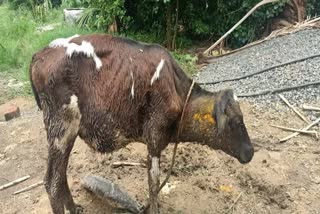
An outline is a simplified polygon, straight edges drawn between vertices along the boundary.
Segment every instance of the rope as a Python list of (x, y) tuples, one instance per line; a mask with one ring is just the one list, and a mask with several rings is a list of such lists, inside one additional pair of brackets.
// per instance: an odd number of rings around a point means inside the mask
[(315, 54), (310, 56), (290, 61), (266, 68), (256, 72), (242, 76), (233, 78), (229, 78), (221, 80), (210, 82), (203, 83), (199, 83), (199, 85), (203, 85), (210, 84), (210, 85), (220, 83), (232, 81), (243, 79), (249, 77), (266, 72), (272, 70), (276, 68), (285, 66), (291, 64), (303, 61), (314, 58), (319, 57), (320, 57), (320, 54)]
[[(183, 121), (185, 113), (186, 108), (190, 98), (192, 90), (194, 86), (195, 82), (193, 79), (187, 95), (182, 112), (180, 120), (179, 125), (177, 136), (177, 139), (174, 146), (172, 158), (170, 166), (168, 171), (166, 177), (161, 184), (158, 190), (158, 194), (168, 181), (172, 172), (173, 167), (175, 162), (176, 153), (179, 141), (181, 131), (183, 130)], [(144, 213), (145, 210), (148, 209), (150, 205), (149, 200), (140, 214), (141, 213)]]
[(292, 90), (300, 88), (302, 88), (313, 85), (320, 85), (320, 81), (315, 81), (317, 82), (314, 82), (303, 84), (298, 85), (294, 86), (285, 87), (276, 89), (269, 89), (257, 92), (250, 93), (246, 94), (240, 94), (236, 96), (240, 97), (252, 97), (267, 94), (272, 94), (278, 92), (283, 92)]

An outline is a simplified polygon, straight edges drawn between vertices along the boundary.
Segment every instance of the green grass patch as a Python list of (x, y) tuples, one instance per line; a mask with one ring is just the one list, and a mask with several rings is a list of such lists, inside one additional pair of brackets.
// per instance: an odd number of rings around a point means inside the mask
[[(89, 31), (73, 26), (66, 26), (63, 22), (63, 14), (62, 10), (52, 10), (48, 12), (46, 20), (50, 20), (51, 21), (42, 22), (35, 19), (29, 11), (23, 10), (9, 10), (7, 5), (0, 6), (0, 27), (1, 31), (0, 38), (0, 72), (9, 74), (12, 77), (21, 81), (28, 81), (28, 69), (32, 56), (35, 52), (48, 45), (54, 39), (62, 37), (68, 37), (76, 34), (83, 34), (90, 33)], [(53, 31), (38, 32), (37, 28), (49, 24), (58, 24)]]

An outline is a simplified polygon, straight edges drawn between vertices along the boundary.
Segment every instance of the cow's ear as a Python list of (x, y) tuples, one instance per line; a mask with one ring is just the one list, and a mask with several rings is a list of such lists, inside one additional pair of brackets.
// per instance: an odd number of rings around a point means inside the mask
[(231, 99), (233, 99), (233, 94), (232, 90), (224, 90), (217, 93), (214, 101), (215, 103), (214, 108), (214, 112), (213, 112), (215, 119), (217, 123), (218, 134), (221, 134), (224, 130), (225, 129), (228, 122), (228, 116), (226, 112), (227, 107), (229, 104)]

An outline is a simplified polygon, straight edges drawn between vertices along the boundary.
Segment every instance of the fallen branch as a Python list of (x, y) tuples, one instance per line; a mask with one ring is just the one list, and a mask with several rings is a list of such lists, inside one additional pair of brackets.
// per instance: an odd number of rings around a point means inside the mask
[(320, 111), (320, 107), (309, 106), (304, 104), (302, 108), (303, 108), (303, 110), (319, 111)]
[(266, 37), (260, 40), (255, 41), (245, 45), (245, 46), (227, 52), (221, 55), (215, 56), (204, 56), (203, 53), (201, 53), (203, 57), (205, 57), (207, 63), (213, 63), (215, 59), (219, 58), (238, 52), (249, 48), (263, 43), (274, 38), (294, 33), (303, 29), (310, 28), (319, 27), (319, 25), (320, 17), (319, 17), (312, 20), (308, 20), (308, 19), (303, 22), (293, 25), (281, 28), (282, 29), (272, 31), (269, 36)]
[(300, 118), (308, 124), (311, 122), (305, 117), (293, 106), (289, 103), (289, 102), (283, 95), (279, 94), (278, 96), (294, 111)]
[(131, 162), (127, 162), (117, 161), (119, 162), (115, 162), (110, 165), (114, 168), (116, 168), (122, 166), (138, 166), (145, 167), (147, 166), (143, 163)]
[(41, 185), (43, 185), (43, 181), (40, 181), (36, 183), (24, 188), (13, 193), (13, 195), (19, 194), (20, 193), (25, 192), (29, 190), (33, 189)]
[(234, 202), (228, 209), (225, 213), (229, 213), (234, 207), (241, 197), (243, 193), (242, 191), (237, 197)]
[(247, 78), (252, 76), (266, 72), (274, 69), (280, 67), (286, 66), (290, 64), (296, 63), (310, 59), (317, 58), (315, 57), (320, 57), (320, 54), (316, 54), (314, 55), (309, 56), (302, 58), (293, 60), (283, 63), (272, 66), (261, 70), (253, 73), (248, 74), (238, 77), (233, 78), (229, 78), (221, 80), (213, 81), (214, 82), (199, 83), (200, 85), (204, 85), (208, 84), (212, 85), (213, 84), (221, 83), (225, 82), (234, 81)]
[(209, 55), (207, 54), (213, 49), (222, 41), (231, 33), (244, 21), (257, 9), (262, 6), (266, 4), (276, 2), (280, 0), (262, 0), (262, 1), (255, 5), (242, 19), (238, 22), (226, 33), (217, 41), (211, 46), (206, 50), (202, 53), (205, 55)]
[(315, 81), (317, 82), (313, 82), (299, 85), (286, 87), (275, 89), (269, 89), (257, 92), (245, 94), (240, 94), (236, 96), (238, 97), (252, 97), (267, 94), (271, 94), (279, 92), (283, 92), (297, 89), (313, 85), (320, 85), (320, 81)]
[(0, 190), (2, 190), (8, 188), (24, 181), (30, 178), (30, 175), (28, 175), (23, 177), (22, 177), (6, 184), (2, 186), (0, 186)]
[(318, 139), (318, 135), (317, 131), (306, 131), (298, 129), (286, 127), (282, 126), (274, 125), (271, 124), (270, 126), (285, 130), (290, 131), (298, 132), (304, 134), (314, 134), (317, 139)]
[[(319, 118), (313, 122), (304, 128), (300, 130), (305, 131), (306, 131), (312, 127), (320, 122), (320, 118)], [(300, 134), (299, 132), (296, 132), (280, 140), (281, 143), (286, 141), (292, 138), (293, 137), (294, 137)]]

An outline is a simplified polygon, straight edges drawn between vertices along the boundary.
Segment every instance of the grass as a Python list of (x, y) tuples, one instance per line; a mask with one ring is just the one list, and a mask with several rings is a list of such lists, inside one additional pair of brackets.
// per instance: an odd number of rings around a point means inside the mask
[[(29, 67), (31, 60), (33, 54), (50, 43), (53, 39), (64, 37), (68, 37), (77, 34), (82, 34), (93, 33), (94, 31), (86, 29), (81, 29), (76, 26), (66, 26), (63, 22), (63, 13), (62, 9), (53, 9), (46, 13), (45, 21), (33, 16), (31, 12), (26, 10), (10, 10), (8, 5), (4, 4), (0, 6), (0, 27), (1, 31), (0, 36), (0, 74), (6, 77), (13, 78), (21, 82), (27, 82), (29, 79)], [(195, 73), (196, 70), (195, 63), (196, 58), (179, 50), (172, 53), (186, 73), (191, 74)], [(156, 35), (140, 34), (129, 34), (127, 36), (140, 41), (157, 43), (162, 38), (158, 38)], [(12, 96), (26, 95), (31, 93), (30, 84), (25, 84), (25, 87), (19, 92), (12, 90)], [(53, 31), (39, 32), (36, 28), (50, 24), (59, 24)]]
[(13, 11), (9, 10), (8, 6), (4, 5), (0, 7), (0, 27), (1, 31), (0, 38), (0, 72), (5, 73), (12, 77), (21, 81), (28, 81), (28, 70), (31, 59), (34, 53), (47, 45), (53, 40), (60, 37), (67, 37), (77, 33), (80, 34), (90, 33), (90, 32), (79, 28), (62, 25), (55, 27), (55, 29), (51, 31), (41, 32), (37, 31), (37, 27), (50, 24), (62, 22), (62, 11), (53, 10), (47, 15), (47, 20), (52, 20), (44, 22), (39, 21), (32, 16), (30, 12), (21, 10)]

